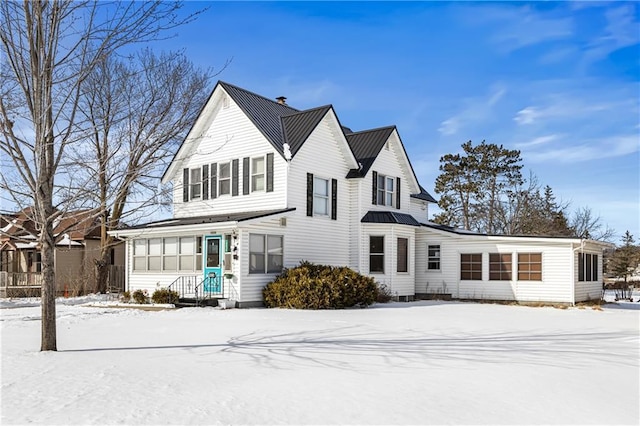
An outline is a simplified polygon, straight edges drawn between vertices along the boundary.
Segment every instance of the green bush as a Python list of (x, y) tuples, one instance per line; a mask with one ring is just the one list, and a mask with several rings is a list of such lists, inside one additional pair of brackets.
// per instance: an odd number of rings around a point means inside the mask
[(176, 304), (179, 300), (179, 296), (178, 292), (164, 288), (162, 288), (155, 291), (152, 296), (152, 302), (160, 304)]
[(134, 291), (132, 295), (133, 300), (138, 304), (147, 304), (148, 302), (147, 292), (139, 289), (135, 291)]
[(314, 264), (304, 261), (294, 268), (286, 269), (273, 281), (266, 285), (263, 291), (264, 306), (300, 309), (338, 309), (356, 306), (367, 306), (375, 302), (378, 296), (378, 287), (374, 279), (360, 274), (346, 267), (336, 267)]

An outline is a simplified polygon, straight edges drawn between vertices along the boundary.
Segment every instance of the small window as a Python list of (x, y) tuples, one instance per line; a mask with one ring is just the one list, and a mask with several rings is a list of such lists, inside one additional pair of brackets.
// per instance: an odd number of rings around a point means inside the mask
[(173, 237), (174, 238), (164, 238), (163, 243), (163, 270), (168, 271), (175, 271), (177, 268), (177, 238)]
[(179, 270), (183, 271), (186, 270), (194, 270), (194, 237), (181, 237), (179, 241)]
[(462, 280), (482, 280), (482, 254), (461, 254), (460, 273), (461, 271), (460, 278)]
[(527, 281), (542, 281), (542, 253), (518, 253), (518, 280)]
[(202, 183), (201, 181), (202, 175), (201, 168), (194, 168), (190, 170), (190, 189), (191, 199), (199, 199), (201, 196)]
[(408, 238), (397, 238), (397, 272), (408, 272)]
[(225, 273), (229, 273), (233, 270), (232, 253), (232, 235), (226, 234), (224, 237), (224, 247), (223, 254), (224, 252), (223, 265)]
[(283, 237), (276, 235), (267, 235), (267, 273), (281, 273), (283, 266)]
[(154, 238), (148, 240), (148, 251), (149, 255), (147, 259), (147, 270), (152, 271), (161, 271), (162, 238)]
[(219, 166), (218, 176), (219, 190), (219, 195), (227, 195), (231, 193), (231, 163), (220, 163)]
[(440, 245), (427, 245), (427, 270), (440, 270)]
[(252, 158), (251, 177), (252, 191), (264, 191), (265, 187), (265, 164), (264, 157)]
[(384, 236), (370, 236), (370, 273), (384, 273)]
[(325, 216), (329, 214), (329, 180), (316, 177), (314, 177), (313, 192), (313, 205), (314, 215), (323, 215)]
[(512, 256), (510, 253), (506, 254), (496, 253), (489, 253), (489, 280), (504, 281), (510, 281), (512, 278)]

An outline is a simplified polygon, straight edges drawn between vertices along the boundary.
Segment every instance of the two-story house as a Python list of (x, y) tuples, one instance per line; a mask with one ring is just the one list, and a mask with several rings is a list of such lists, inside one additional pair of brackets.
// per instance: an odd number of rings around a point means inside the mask
[(173, 218), (112, 232), (126, 241), (127, 280), (128, 290), (145, 289), (151, 293), (157, 288), (170, 286), (181, 293), (196, 292), (237, 300), (242, 307), (262, 304), (262, 288), (286, 267), (296, 266), (301, 260), (350, 267), (385, 284), (400, 301), (431, 293), (443, 293), (459, 298), (573, 302), (600, 296), (602, 269), (602, 244), (578, 239), (487, 236), (428, 223), (428, 206), (436, 200), (420, 185), (395, 126), (355, 132), (341, 124), (331, 105), (301, 111), (288, 106), (283, 97), (271, 100), (225, 82), (219, 82), (162, 178), (164, 183), (173, 183), (174, 199)]

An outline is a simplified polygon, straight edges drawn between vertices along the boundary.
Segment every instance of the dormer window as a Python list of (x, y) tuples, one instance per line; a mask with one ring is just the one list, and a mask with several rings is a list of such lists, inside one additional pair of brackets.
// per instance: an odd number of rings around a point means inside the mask
[(377, 179), (377, 204), (387, 206), (394, 206), (395, 182), (395, 178), (378, 174)]

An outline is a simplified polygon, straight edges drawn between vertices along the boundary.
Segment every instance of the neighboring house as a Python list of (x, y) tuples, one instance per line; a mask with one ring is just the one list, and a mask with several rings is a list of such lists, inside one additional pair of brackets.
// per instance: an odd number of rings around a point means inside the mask
[[(59, 295), (68, 294), (75, 294), (81, 291), (95, 291), (94, 260), (100, 256), (100, 229), (98, 219), (93, 219), (93, 212), (84, 210), (65, 213), (54, 222), (54, 232), (56, 243), (54, 255), (56, 283), (56, 291)], [(41, 253), (38, 248), (36, 227), (33, 221), (31, 208), (26, 208), (16, 213), (5, 216), (5, 220), (0, 228), (0, 284), (6, 296), (11, 296), (11, 286), (19, 295), (19, 290), (32, 289), (29, 293), (38, 294), (42, 281)], [(113, 247), (110, 257), (111, 265), (124, 265), (124, 243)]]
[(436, 202), (419, 183), (395, 126), (355, 132), (341, 124), (331, 105), (300, 111), (288, 106), (281, 97), (276, 102), (227, 83), (219, 82), (162, 178), (164, 183), (173, 182), (174, 218), (115, 231), (111, 234), (125, 240), (128, 290), (144, 289), (151, 293), (157, 288), (170, 286), (180, 292), (236, 299), (242, 307), (262, 304), (262, 288), (286, 267), (294, 267), (302, 260), (352, 268), (385, 284), (399, 301), (439, 292), (457, 298), (563, 302), (571, 303), (600, 296), (602, 272), (602, 244), (588, 240), (480, 235), (428, 223), (428, 204)]

